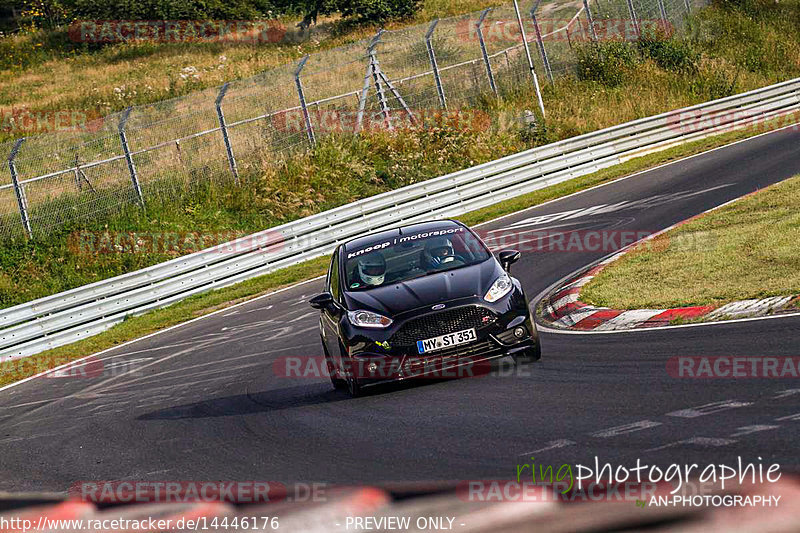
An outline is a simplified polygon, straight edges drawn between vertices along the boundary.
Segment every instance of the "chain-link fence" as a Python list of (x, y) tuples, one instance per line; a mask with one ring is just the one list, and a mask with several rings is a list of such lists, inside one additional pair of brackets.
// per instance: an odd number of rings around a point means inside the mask
[(516, 3), (394, 31), (381, 31), (371, 39), (311, 55), (294, 64), (183, 97), (128, 109), (88, 124), (82, 132), (45, 134), (0, 145), (0, 152), (9, 158), (0, 170), (0, 238), (41, 235), (70, 222), (97, 218), (136, 202), (146, 206), (149, 198), (163, 199), (205, 180), (234, 180), (237, 184), (250, 167), (279, 162), (314, 145), (327, 135), (350, 135), (375, 128), (393, 129), (476, 105), (482, 98), (505, 94), (526, 83), (536, 87), (540, 112), (544, 112), (538, 86), (575, 72), (575, 48), (580, 42), (634, 38), (647, 26), (660, 25), (680, 30), (688, 13), (706, 0), (548, 0)]

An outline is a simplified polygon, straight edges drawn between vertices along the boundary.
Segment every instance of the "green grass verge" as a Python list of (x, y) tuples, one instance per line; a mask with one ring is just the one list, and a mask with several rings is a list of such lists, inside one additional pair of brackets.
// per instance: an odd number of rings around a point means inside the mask
[(800, 177), (795, 177), (765, 189), (679, 227), (655, 239), (649, 244), (627, 254), (604, 270), (582, 289), (581, 300), (587, 303), (617, 309), (668, 308), (701, 305), (718, 305), (746, 299), (800, 294), (800, 255), (798, 251), (800, 240)]
[[(0, 386), (9, 384), (83, 357), (192, 319), (301, 281), (311, 279), (325, 273), (329, 259), (325, 257), (306, 262), (229, 287), (192, 297), (166, 308), (150, 312), (138, 317), (132, 317), (103, 333), (75, 343), (50, 350), (21, 360), (0, 365)], [(531, 193), (463, 215), (458, 219), (469, 225), (477, 224), (630, 175), (634, 173), (752, 136), (756, 133), (751, 130), (743, 130), (720, 135), (644, 156), (598, 172)], [(766, 130), (776, 126), (776, 123), (765, 125)]]

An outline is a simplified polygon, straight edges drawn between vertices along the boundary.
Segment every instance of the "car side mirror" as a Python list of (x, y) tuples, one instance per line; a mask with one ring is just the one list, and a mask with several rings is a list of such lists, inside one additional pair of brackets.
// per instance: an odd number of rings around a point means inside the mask
[(510, 272), (511, 266), (519, 260), (521, 256), (520, 252), (516, 250), (506, 250), (501, 252), (500, 251), (498, 258), (501, 265), (507, 272)]
[(310, 299), (309, 303), (312, 308), (319, 309), (326, 309), (333, 304), (333, 297), (330, 292), (324, 292)]

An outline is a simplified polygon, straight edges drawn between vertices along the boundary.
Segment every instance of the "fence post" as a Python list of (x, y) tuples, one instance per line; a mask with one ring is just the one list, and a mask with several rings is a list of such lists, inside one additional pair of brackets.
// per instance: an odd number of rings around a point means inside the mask
[(12, 179), (12, 182), (16, 197), (23, 227), (27, 237), (32, 240), (33, 235), (28, 212), (27, 200), (23, 186), (19, 182), (15, 161), (17, 155), (21, 146), (26, 138), (21, 138), (16, 141), (8, 158), (8, 164)]
[(393, 130), (391, 119), (390, 110), (381, 79), (380, 65), (378, 60), (376, 48), (380, 42), (383, 31), (381, 28), (370, 46), (369, 52), (371, 69), (372, 76), (379, 102), (380, 107), (388, 130), (391, 131)]
[(436, 85), (441, 108), (447, 109), (446, 97), (441, 79), (435, 52), (431, 40), (436, 27), (437, 27), (439, 20), (435, 19), (431, 24), (425, 36), (426, 45)]
[(658, 5), (663, 24), (663, 29), (666, 33), (668, 26), (669, 23), (665, 7), (663, 0), (658, 0)]
[(478, 32), (479, 41), (488, 76), (491, 89), (497, 97), (498, 93), (491, 65), (482, 30), (482, 25), (486, 17), (493, 8), (487, 8), (482, 14), (476, 25)]
[(595, 30), (594, 23), (591, 11), (588, 0), (583, 0), (584, 7), (592, 39), (596, 43), (598, 42), (598, 38)]
[(513, 3), (520, 32), (531, 76), (535, 88), (538, 104), (543, 118), (545, 115), (545, 110), (540, 87), (534, 66), (528, 43), (527, 38), (517, 0), (514, 0)]
[(80, 173), (79, 156), (76, 149), (74, 164), (74, 168), (73, 172), (76, 184), (76, 188), (79, 192), (82, 191), (82, 184), (80, 178)]
[(309, 143), (312, 148), (316, 146), (316, 140), (310, 115), (308, 109), (303, 87), (300, 76), (302, 71), (310, 57), (309, 55), (306, 55), (300, 62), (294, 74), (299, 99), (305, 123), (307, 135)]
[(373, 50), (377, 45), (382, 33), (381, 29), (373, 38), (367, 48), (368, 54), (368, 64), (361, 93), (359, 97), (359, 109), (357, 115), (355, 130), (356, 134), (360, 132), (362, 128), (368, 94), (371, 83), (372, 83), (374, 67), (373, 56)]
[(376, 70), (380, 78), (401, 106), (408, 116), (410, 121), (413, 125), (417, 125), (417, 120), (411, 109), (405, 101), (401, 94), (394, 85), (380, 68), (377, 68)]
[(139, 202), (142, 207), (144, 207), (144, 200), (141, 188), (139, 183), (135, 165), (129, 148), (125, 128), (132, 109), (132, 107), (128, 107), (122, 114), (118, 126), (118, 130), (120, 139), (133, 185), (135, 191)]
[(638, 20), (636, 12), (634, 7), (633, 0), (627, 0), (627, 4), (632, 23), (633, 23), (637, 36), (641, 36), (641, 31)]
[(215, 105), (220, 126), (222, 133), (230, 168), (234, 177), (236, 185), (240, 184), (237, 165), (229, 137), (227, 126), (221, 104), (227, 92), (230, 83), (225, 83), (221, 88), (215, 102)]
[(687, 14), (690, 14), (691, 12), (691, 5), (690, 0), (684, 0), (684, 2)]
[[(544, 66), (545, 66), (546, 73), (551, 84), (554, 84), (554, 79), (544, 43), (536, 15), (537, 10), (541, 0), (537, 0), (531, 10), (531, 17), (533, 22), (537, 40)], [(523, 38), (525, 38), (524, 33), (523, 34)], [(515, 1), (515, 7), (517, 2)]]

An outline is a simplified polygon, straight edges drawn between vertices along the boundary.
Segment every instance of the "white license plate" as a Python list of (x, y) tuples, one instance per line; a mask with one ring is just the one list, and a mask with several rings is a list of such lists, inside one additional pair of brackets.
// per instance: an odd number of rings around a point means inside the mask
[(455, 346), (468, 343), (477, 340), (475, 328), (465, 330), (428, 339), (417, 341), (418, 353), (422, 354)]

